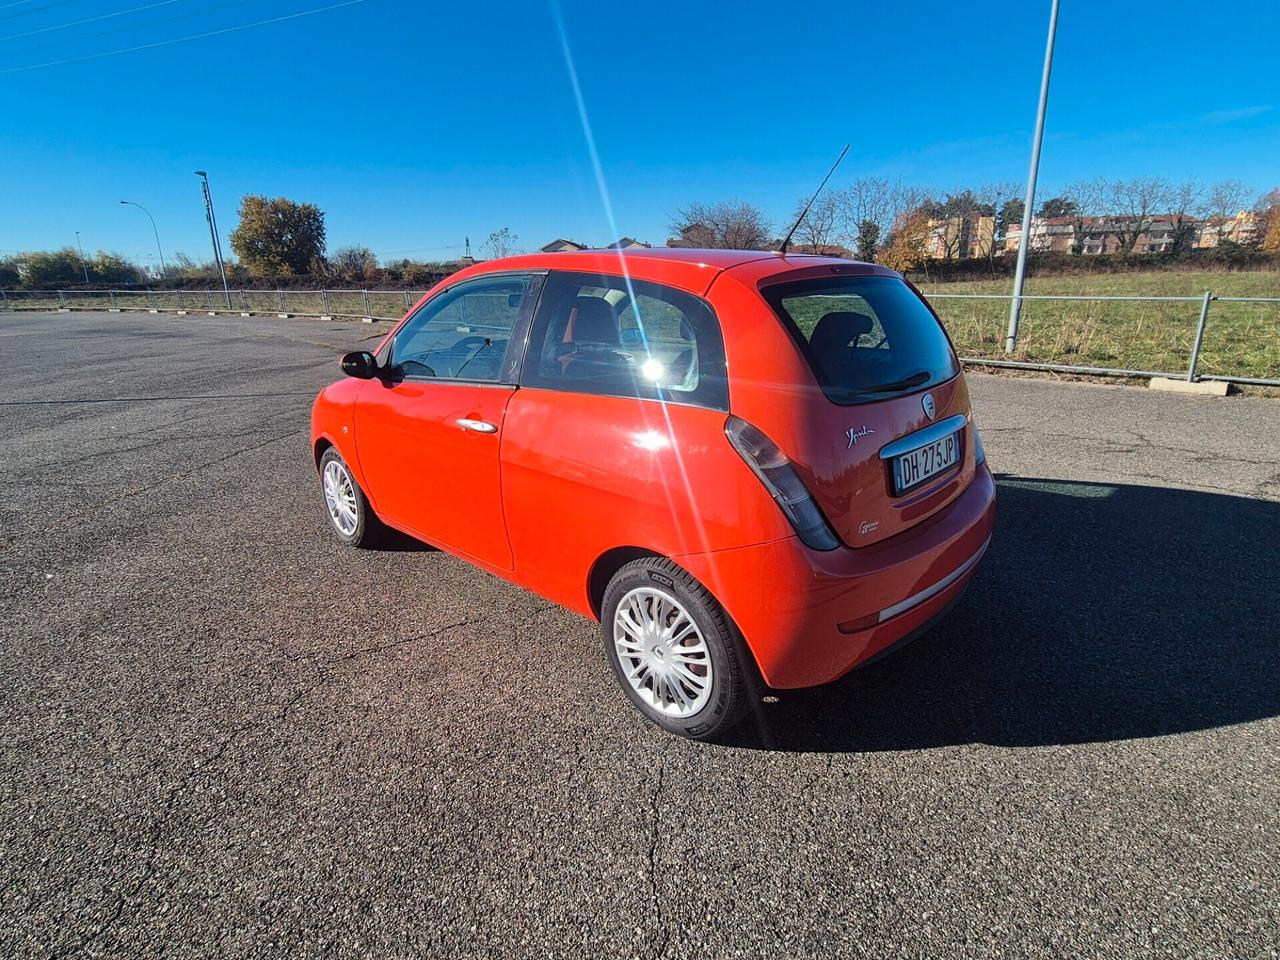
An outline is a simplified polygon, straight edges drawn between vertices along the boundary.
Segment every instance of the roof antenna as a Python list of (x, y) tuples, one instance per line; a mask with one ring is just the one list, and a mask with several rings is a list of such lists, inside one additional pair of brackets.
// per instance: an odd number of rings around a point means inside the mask
[(839, 165), (849, 149), (849, 144), (846, 144), (829, 171), (820, 184), (789, 231), (779, 247), (779, 253), (785, 254), (793, 235), (807, 215), (811, 206)]

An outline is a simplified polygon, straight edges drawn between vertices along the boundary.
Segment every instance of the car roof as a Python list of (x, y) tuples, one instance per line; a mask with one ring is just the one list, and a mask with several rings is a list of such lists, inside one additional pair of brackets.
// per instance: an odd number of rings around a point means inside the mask
[(769, 261), (780, 271), (809, 266), (848, 264), (854, 262), (838, 258), (771, 251), (676, 248), (639, 248), (626, 250), (595, 250), (569, 251), (521, 255), (475, 264), (444, 280), (450, 285), (461, 280), (497, 272), (528, 270), (555, 270), (616, 275), (623, 271), (634, 278), (668, 284), (700, 295), (705, 293), (716, 276), (726, 270), (749, 263)]

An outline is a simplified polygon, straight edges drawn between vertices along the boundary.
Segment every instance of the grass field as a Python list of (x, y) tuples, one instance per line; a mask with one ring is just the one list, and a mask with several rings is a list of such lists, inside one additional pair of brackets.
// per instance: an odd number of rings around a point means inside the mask
[[(1099, 367), (1121, 367), (1178, 373), (1187, 368), (1204, 291), (1231, 297), (1280, 297), (1280, 272), (1155, 272), (1033, 278), (1026, 283), (1027, 294), (1184, 296), (1198, 299), (1178, 302), (1026, 301), (1015, 359)], [(1280, 304), (1213, 302), (1198, 369), (1200, 373), (1280, 379)], [(963, 356), (1001, 358), (1009, 312), (1009, 301), (937, 298), (931, 299)], [(329, 292), (327, 305), (318, 292), (285, 291), (283, 311), (276, 291), (232, 291), (233, 309), (264, 313), (364, 315), (365, 307), (361, 292)], [(226, 309), (220, 293), (162, 291), (151, 294), (134, 291), (116, 294), (120, 306), (176, 310)], [(919, 284), (926, 294), (969, 293), (1008, 295), (1012, 285), (1008, 278), (993, 281)], [(399, 318), (421, 291), (369, 293), (369, 313), (378, 317)], [(105, 309), (109, 304), (106, 294), (67, 293), (65, 306)], [(11, 303), (30, 309), (55, 309), (60, 305), (56, 297), (16, 299), (21, 294), (9, 294)]]
[[(1011, 358), (1002, 353), (1009, 314), (1009, 300), (979, 300), (930, 298), (963, 356), (1018, 359), (1088, 366), (1117, 367), (1176, 372), (1187, 368), (1201, 306), (1200, 302), (1026, 301), (1023, 308), (1018, 349)], [(1280, 297), (1280, 272), (1152, 272), (1028, 279), (1025, 292), (1030, 295), (1134, 295), (1202, 297), (1205, 291), (1231, 297)], [(1273, 378), (1280, 378), (1280, 304), (1214, 302), (1211, 306), (1199, 367), (1199, 373)], [(1008, 295), (1013, 284), (1007, 279), (993, 281), (919, 285), (928, 294), (978, 293)]]

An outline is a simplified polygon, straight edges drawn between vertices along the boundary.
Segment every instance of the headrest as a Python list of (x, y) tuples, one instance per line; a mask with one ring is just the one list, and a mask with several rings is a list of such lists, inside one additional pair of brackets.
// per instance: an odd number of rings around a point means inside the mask
[(863, 313), (841, 311), (826, 313), (816, 325), (810, 339), (810, 345), (820, 358), (848, 347), (862, 336), (872, 331), (874, 324), (871, 317)]
[(609, 304), (600, 297), (575, 297), (572, 306), (574, 312), (572, 332), (572, 340), (575, 344), (594, 343), (616, 346), (619, 342), (619, 333), (617, 321)]

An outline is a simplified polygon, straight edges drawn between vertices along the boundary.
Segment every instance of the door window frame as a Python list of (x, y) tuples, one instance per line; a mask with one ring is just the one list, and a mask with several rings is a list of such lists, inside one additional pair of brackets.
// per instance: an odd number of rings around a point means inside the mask
[(403, 382), (453, 384), (462, 384), (474, 386), (516, 386), (533, 318), (548, 272), (544, 270), (509, 270), (481, 274), (443, 285), (402, 320), (387, 338), (377, 357), (379, 364), (394, 371), (394, 344), (415, 318), (445, 296), (458, 289), (506, 278), (527, 278), (529, 282), (515, 317), (497, 379), (433, 376), (398, 373), (390, 378), (391, 385)]
[[(705, 297), (662, 282), (591, 270), (550, 270), (539, 292), (538, 303), (524, 332), (524, 341), (517, 370), (519, 386), (558, 392), (612, 397), (729, 412), (730, 404), (724, 329), (714, 308)], [(543, 314), (542, 294), (553, 279), (590, 286), (592, 280), (611, 280), (629, 287), (650, 289), (637, 291), (653, 297), (655, 291), (666, 290), (695, 302), (705, 313), (704, 321), (712, 325), (717, 342), (710, 363), (719, 366), (719, 385), (685, 395), (669, 390), (659, 390), (652, 396), (592, 389), (588, 382), (542, 377), (536, 367), (542, 344), (534, 342), (534, 335), (546, 336), (550, 318)]]

